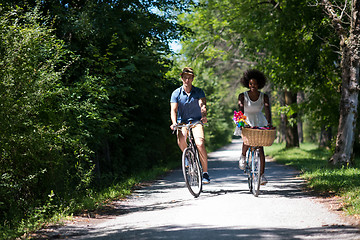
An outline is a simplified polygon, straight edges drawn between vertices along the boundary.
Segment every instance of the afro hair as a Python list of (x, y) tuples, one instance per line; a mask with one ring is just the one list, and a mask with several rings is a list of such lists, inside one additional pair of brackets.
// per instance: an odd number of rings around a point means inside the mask
[(245, 71), (240, 81), (241, 81), (241, 83), (244, 87), (249, 88), (249, 82), (251, 79), (255, 79), (257, 81), (258, 85), (258, 89), (262, 89), (265, 85), (267, 80), (265, 76), (261, 71), (255, 69), (251, 69), (246, 71)]

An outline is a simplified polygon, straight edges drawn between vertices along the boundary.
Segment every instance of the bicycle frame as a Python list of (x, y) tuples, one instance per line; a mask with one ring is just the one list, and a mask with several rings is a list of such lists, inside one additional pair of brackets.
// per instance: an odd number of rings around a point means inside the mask
[(193, 134), (192, 128), (196, 125), (199, 124), (204, 124), (200, 121), (195, 121), (197, 122), (189, 123), (190, 124), (177, 125), (176, 128), (180, 128), (184, 127), (187, 128), (187, 142), (188, 148), (192, 148), (196, 154), (198, 161), (200, 162), (199, 154), (195, 141)]
[[(197, 161), (198, 162), (200, 167), (201, 175), (202, 177), (202, 172), (203, 172), (201, 163), (199, 155), (199, 152), (196, 144), (195, 141), (192, 130), (192, 127), (190, 127), (188, 132), (189, 132), (188, 135), (188, 147), (193, 149), (194, 150)], [(201, 121), (200, 123), (196, 123), (198, 124), (202, 124)], [(197, 124), (192, 125), (194, 126)]]
[(182, 163), (183, 173), (185, 180), (185, 182), (190, 192), (194, 197), (198, 197), (202, 190), (202, 167), (200, 163), (199, 153), (197, 148), (193, 134), (192, 128), (198, 124), (202, 124), (202, 122), (198, 121), (197, 122), (191, 123), (184, 125), (177, 125), (175, 129), (186, 127), (187, 131), (187, 136), (188, 146), (184, 150), (182, 158)]

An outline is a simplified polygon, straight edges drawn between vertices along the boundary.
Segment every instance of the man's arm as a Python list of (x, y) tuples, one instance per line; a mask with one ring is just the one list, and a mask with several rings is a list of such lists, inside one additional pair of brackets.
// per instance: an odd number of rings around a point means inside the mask
[(177, 117), (178, 103), (174, 103), (172, 102), (170, 103), (171, 107), (171, 111), (170, 113), (172, 124), (170, 127), (173, 131), (174, 129), (174, 127), (177, 123)]
[(201, 117), (202, 115), (201, 121), (204, 123), (208, 122), (207, 121), (207, 116), (206, 118), (207, 114), (206, 103), (206, 98), (204, 97), (205, 98), (200, 98), (199, 100), (199, 104), (201, 111)]

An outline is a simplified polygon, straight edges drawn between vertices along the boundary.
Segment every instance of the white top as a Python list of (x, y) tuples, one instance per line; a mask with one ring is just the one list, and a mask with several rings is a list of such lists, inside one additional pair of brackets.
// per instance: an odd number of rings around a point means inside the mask
[(262, 110), (264, 106), (264, 95), (261, 91), (259, 97), (256, 101), (252, 101), (249, 96), (248, 92), (244, 92), (244, 115), (247, 116), (247, 121), (250, 126), (256, 126), (260, 127), (267, 126), (268, 124), (267, 120), (262, 112)]

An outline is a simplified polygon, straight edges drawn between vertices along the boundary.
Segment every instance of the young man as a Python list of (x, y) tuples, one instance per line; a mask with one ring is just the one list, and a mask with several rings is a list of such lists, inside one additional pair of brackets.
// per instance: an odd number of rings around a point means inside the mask
[[(206, 101), (205, 94), (203, 90), (192, 85), (194, 78), (194, 73), (193, 68), (185, 67), (180, 75), (184, 86), (179, 87), (172, 93), (170, 101), (171, 109), (171, 118), (172, 124), (170, 127), (173, 131), (178, 122), (186, 124), (192, 121), (197, 121), (201, 120), (203, 123), (207, 123), (206, 112)], [(210, 178), (208, 174), (208, 163), (207, 154), (205, 146), (204, 132), (203, 125), (199, 124), (193, 128), (194, 139), (198, 149), (203, 170), (203, 183), (210, 183)], [(182, 152), (188, 146), (186, 141), (187, 137), (186, 129), (184, 127), (182, 131), (177, 131), (177, 136), (178, 144)]]

